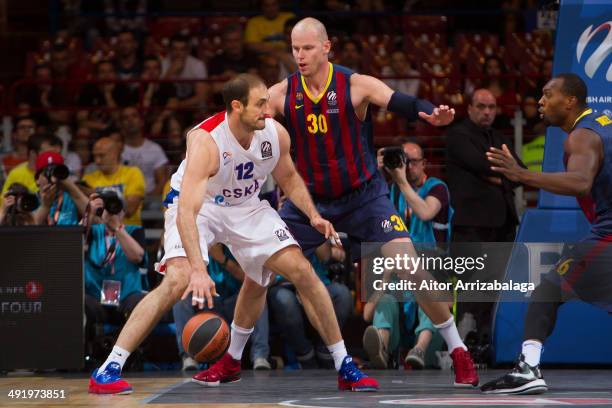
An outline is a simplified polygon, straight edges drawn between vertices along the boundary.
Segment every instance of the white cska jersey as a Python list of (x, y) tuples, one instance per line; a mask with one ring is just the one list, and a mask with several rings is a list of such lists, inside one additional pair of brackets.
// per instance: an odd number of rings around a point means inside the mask
[[(235, 206), (251, 200), (259, 202), (258, 194), (267, 177), (275, 167), (280, 155), (278, 136), (273, 118), (265, 118), (265, 128), (261, 130), (256, 130), (249, 149), (245, 150), (238, 142), (230, 130), (226, 112), (220, 112), (198, 124), (194, 129), (200, 128), (210, 133), (219, 150), (219, 168), (217, 173), (209, 179), (204, 204), (212, 203), (222, 206)], [(171, 179), (171, 187), (179, 192), (187, 160), (183, 160)]]

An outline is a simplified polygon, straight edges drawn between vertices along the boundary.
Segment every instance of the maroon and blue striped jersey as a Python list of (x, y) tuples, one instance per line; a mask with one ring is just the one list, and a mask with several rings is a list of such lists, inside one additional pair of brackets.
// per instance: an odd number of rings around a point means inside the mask
[(289, 76), (284, 111), (287, 126), (291, 139), (292, 149), (291, 153), (299, 173), (303, 178), (311, 194), (316, 198), (333, 199), (341, 196), (359, 187), (374, 176), (377, 171), (376, 154), (373, 143), (372, 132), (372, 125), (369, 108), (363, 121), (358, 117), (351, 102), (350, 77), (354, 72), (347, 68), (330, 63), (329, 73), (326, 85), (322, 93), (316, 96), (309, 91), (301, 74), (297, 72)]

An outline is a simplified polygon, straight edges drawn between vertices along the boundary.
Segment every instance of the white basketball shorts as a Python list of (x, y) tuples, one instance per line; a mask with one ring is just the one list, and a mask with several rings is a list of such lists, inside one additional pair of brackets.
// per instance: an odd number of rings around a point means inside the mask
[[(196, 218), (200, 247), (204, 261), (208, 264), (208, 247), (218, 243), (226, 245), (249, 278), (263, 286), (267, 286), (273, 273), (263, 267), (268, 258), (283, 248), (294, 245), (299, 247), (286, 225), (275, 210), (265, 200), (253, 199), (239, 205), (228, 207), (221, 206), (211, 203), (205, 203)], [(165, 253), (156, 270), (163, 272), (165, 268), (165, 262), (169, 259), (177, 257), (186, 257), (186, 253), (181, 242), (176, 222), (177, 214), (177, 200), (167, 208), (165, 216), (164, 249)]]

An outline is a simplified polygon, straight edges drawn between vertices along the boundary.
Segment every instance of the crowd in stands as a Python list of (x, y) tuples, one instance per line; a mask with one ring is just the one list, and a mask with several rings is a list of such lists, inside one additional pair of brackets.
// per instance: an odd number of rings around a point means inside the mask
[[(3, 185), (0, 208), (0, 225), (85, 225), (87, 230), (85, 276), (88, 353), (95, 353), (90, 342), (104, 333), (103, 322), (120, 325), (154, 281), (150, 259), (159, 245), (145, 240), (146, 212), (154, 212), (161, 219), (161, 202), (168, 191), (168, 179), (184, 157), (186, 131), (222, 107), (220, 92), (224, 80), (244, 71), (259, 75), (269, 87), (295, 70), (289, 36), (298, 16), (281, 10), (278, 0), (262, 0), (260, 14), (249, 17), (144, 17), (152, 3), (142, 0), (131, 3), (139, 18), (121, 18), (121, 13), (111, 14), (92, 26), (84, 25), (77, 2), (61, 2), (72, 26), (43, 42), (37, 50), (26, 50), (24, 79), (11, 86), (12, 132), (1, 159)], [(328, 16), (334, 62), (363, 73), (382, 77), (391, 88), (457, 108), (456, 124), (440, 131), (419, 123), (406, 123), (384, 110), (372, 113), (376, 146), (402, 145), (403, 165), (397, 170), (386, 169), (380, 158), (380, 170), (388, 179), (394, 203), (414, 237), (429, 242), (457, 240), (512, 241), (518, 220), (514, 204), (513, 184), (490, 172), (484, 153), (491, 145), (512, 144), (508, 131), (517, 110), (522, 112), (524, 133), (523, 162), (532, 169), (541, 165), (545, 131), (538, 114), (537, 103), (543, 82), (552, 72), (551, 33), (544, 31), (522, 32), (454, 32), (445, 17), (401, 16), (376, 19), (360, 18), (352, 29), (345, 28), (342, 14)], [(364, 355), (372, 366), (382, 368), (407, 364), (417, 368), (439, 364), (427, 353), (441, 348), (434, 327), (414, 300), (400, 303), (383, 294), (360, 303), (356, 268), (345, 253), (329, 246), (320, 248), (310, 261), (330, 292), (341, 327), (349, 331), (346, 322), (358, 320), (362, 328)], [(299, 296), (290, 283), (278, 280), (269, 291), (267, 308), (252, 336), (251, 363), (260, 370), (275, 367), (270, 350), (271, 338), (280, 339), (286, 364), (304, 368), (333, 366), (330, 355), (305, 318)], [(218, 288), (217, 311), (229, 321), (244, 274), (225, 247), (212, 248), (209, 271)], [(176, 322), (177, 346), (183, 369), (197, 369), (197, 363), (183, 351), (179, 333), (194, 312), (189, 299), (178, 304), (164, 322)], [(384, 1), (360, 2), (352, 10), (368, 12), (389, 11)], [(278, 209), (284, 197), (271, 185), (263, 192)], [(469, 308), (461, 311), (475, 316), (479, 328), (488, 326), (490, 316)], [(106, 0), (102, 11), (117, 13), (127, 2)], [(116, 298), (106, 299), (108, 282), (119, 282), (121, 290)], [(323, 1), (325, 10), (346, 11), (344, 2)], [(35, 197), (35, 208), (27, 207), (27, 199)], [(407, 2), (401, 8), (414, 8), (417, 2)]]

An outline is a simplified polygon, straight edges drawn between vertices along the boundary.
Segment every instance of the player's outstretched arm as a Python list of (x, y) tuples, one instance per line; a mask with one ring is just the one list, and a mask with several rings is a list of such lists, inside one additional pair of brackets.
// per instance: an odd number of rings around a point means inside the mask
[(323, 219), (316, 208), (311, 196), (307, 189), (303, 180), (296, 170), (290, 155), (290, 139), (287, 130), (277, 122), (275, 122), (278, 135), (280, 151), (280, 156), (276, 166), (271, 174), (288, 198), (309, 218), (311, 225), (324, 235), (326, 239), (332, 237), (336, 244), (340, 246), (340, 241), (338, 236), (331, 223), (327, 220)]
[(491, 169), (504, 175), (509, 179), (534, 187), (543, 189), (556, 194), (575, 196), (582, 196), (588, 194), (591, 190), (593, 182), (601, 163), (602, 155), (601, 139), (592, 131), (585, 129), (578, 129), (573, 131), (566, 141), (566, 152), (569, 156), (565, 172), (550, 173), (530, 171), (519, 166), (506, 145), (504, 144), (501, 149), (491, 148), (487, 155), (491, 165)]
[(187, 145), (186, 166), (181, 185), (178, 204), (177, 225), (181, 240), (191, 267), (191, 280), (182, 298), (186, 298), (188, 294), (192, 292), (192, 304), (198, 304), (202, 309), (205, 299), (209, 308), (213, 308), (213, 297), (216, 293), (214, 283), (209, 277), (200, 247), (200, 239), (196, 222), (196, 218), (202, 206), (205, 195), (209, 177), (215, 174), (219, 166), (218, 149), (210, 134), (203, 130), (197, 129), (190, 132), (187, 137)]
[(380, 80), (372, 76), (357, 74), (351, 75), (351, 92), (353, 96), (354, 105), (359, 105), (364, 101), (373, 104), (404, 116), (410, 121), (415, 121), (419, 118), (435, 126), (444, 126), (449, 124), (454, 120), (455, 110), (445, 105), (435, 107), (431, 102), (397, 91), (393, 90)]

